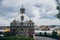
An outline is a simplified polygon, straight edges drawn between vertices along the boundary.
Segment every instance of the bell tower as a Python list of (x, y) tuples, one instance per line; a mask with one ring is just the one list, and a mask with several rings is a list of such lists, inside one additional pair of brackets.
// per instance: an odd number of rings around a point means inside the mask
[(23, 25), (24, 20), (25, 8), (23, 8), (23, 4), (21, 9), (20, 10), (21, 17), (20, 21), (21, 19), (21, 24)]

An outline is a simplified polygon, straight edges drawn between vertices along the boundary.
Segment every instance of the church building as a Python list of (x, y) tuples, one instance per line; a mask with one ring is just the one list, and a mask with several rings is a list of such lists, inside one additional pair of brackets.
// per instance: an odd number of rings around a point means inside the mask
[(10, 24), (10, 26), (11, 34), (15, 36), (20, 36), (31, 37), (29, 38), (33, 37), (35, 24), (34, 23), (32, 20), (25, 20), (27, 21), (24, 20), (25, 16), (24, 17), (25, 11), (25, 7), (24, 9), (22, 5), (22, 9), (21, 7), (20, 12), (21, 17), (20, 15), (21, 20), (20, 18), (21, 21), (19, 21), (13, 20)]

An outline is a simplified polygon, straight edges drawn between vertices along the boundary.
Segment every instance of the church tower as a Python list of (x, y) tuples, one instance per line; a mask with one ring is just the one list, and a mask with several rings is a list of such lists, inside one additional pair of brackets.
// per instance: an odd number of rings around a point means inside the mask
[(11, 34), (17, 36), (23, 36), (31, 38), (33, 37), (35, 24), (34, 23), (32, 20), (25, 20), (27, 21), (24, 20), (25, 8), (24, 9), (22, 4), (22, 7), (20, 9), (20, 13), (21, 17), (20, 15), (21, 20), (20, 18), (21, 21), (20, 22), (15, 20), (13, 20), (10, 24)]
[(21, 25), (23, 25), (24, 20), (25, 8), (23, 8), (23, 4), (21, 10), (20, 8), (21, 19), (20, 18), (21, 22)]

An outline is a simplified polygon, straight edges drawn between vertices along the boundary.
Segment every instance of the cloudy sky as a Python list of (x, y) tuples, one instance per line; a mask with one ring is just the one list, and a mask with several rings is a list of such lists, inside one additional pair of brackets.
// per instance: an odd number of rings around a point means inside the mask
[(58, 10), (56, 8), (57, 4), (55, 0), (0, 0), (0, 26), (5, 25), (6, 26), (10, 25), (10, 22), (15, 19), (19, 19), (19, 13), (20, 15), (19, 11), (20, 13), (20, 8), (22, 7), (22, 3), (23, 5), (26, 10), (25, 14), (27, 15), (25, 15), (26, 19), (32, 19), (35, 23), (37, 25), (60, 25), (60, 20), (55, 17), (56, 14), (58, 14)]

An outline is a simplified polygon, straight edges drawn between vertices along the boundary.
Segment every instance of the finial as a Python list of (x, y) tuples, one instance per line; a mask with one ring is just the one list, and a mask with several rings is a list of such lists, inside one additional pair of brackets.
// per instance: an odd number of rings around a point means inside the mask
[(23, 5), (22, 3), (22, 7), (23, 9)]

